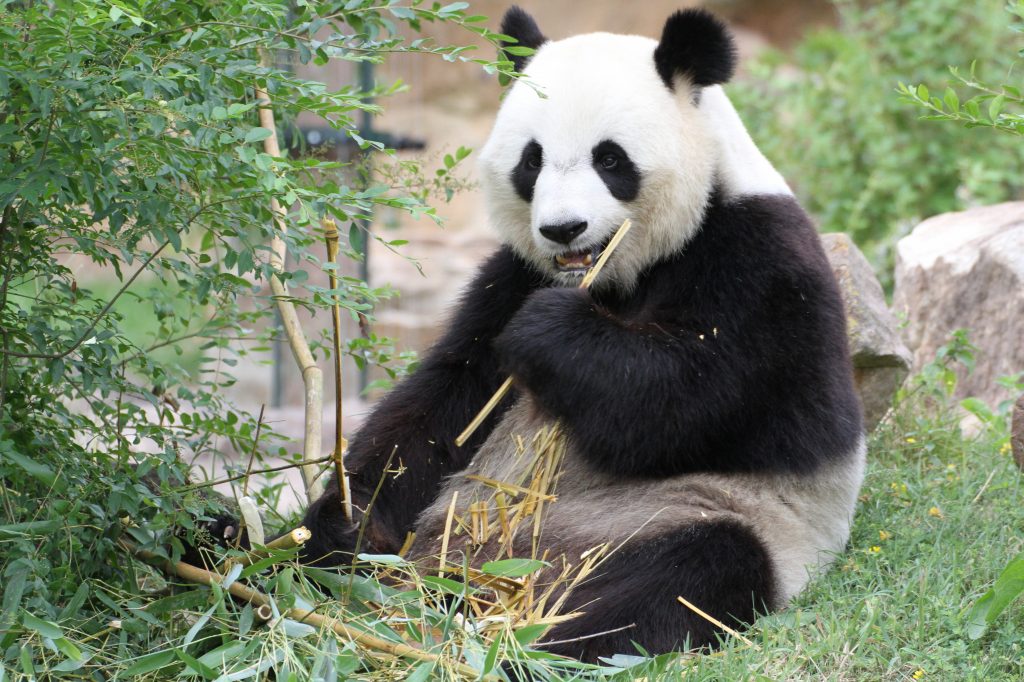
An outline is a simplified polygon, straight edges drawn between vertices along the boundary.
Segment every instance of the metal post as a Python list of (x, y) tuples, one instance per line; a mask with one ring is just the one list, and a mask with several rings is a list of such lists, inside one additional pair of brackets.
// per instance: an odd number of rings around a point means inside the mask
[[(360, 228), (364, 235), (364, 243), (363, 256), (359, 270), (360, 277), (368, 286), (370, 281), (369, 264), (371, 240), (370, 236), (371, 222), (369, 218), (359, 220)], [(359, 85), (362, 92), (366, 92), (373, 88), (373, 75), (374, 65), (366, 60), (358, 63), (358, 71)], [(372, 116), (368, 111), (362, 110), (360, 114), (360, 136), (366, 139), (373, 139)], [(361, 395), (369, 385), (369, 368), (365, 363), (360, 370), (359, 377), (359, 388)], [(368, 174), (365, 181), (369, 182)]]

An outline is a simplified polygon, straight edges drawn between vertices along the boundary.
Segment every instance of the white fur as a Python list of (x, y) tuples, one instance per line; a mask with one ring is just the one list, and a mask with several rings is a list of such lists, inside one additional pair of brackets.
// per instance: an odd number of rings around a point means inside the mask
[[(577, 252), (605, 243), (625, 218), (633, 220), (633, 229), (596, 284), (613, 282), (628, 290), (645, 266), (682, 248), (699, 228), (716, 179), (728, 198), (751, 194), (792, 194), (787, 184), (753, 142), (727, 96), (719, 86), (702, 89), (698, 107), (690, 84), (677, 77), (674, 92), (666, 87), (655, 70), (653, 55), (657, 42), (647, 37), (594, 33), (543, 44), (524, 69), (529, 82), (517, 82), (508, 93), (479, 159), (492, 222), (504, 240), (525, 258), (563, 285), (577, 285), (579, 276), (559, 272), (552, 259), (568, 249), (541, 236), (540, 226), (572, 221), (587, 221), (588, 229), (570, 247)], [(612, 196), (592, 166), (591, 151), (596, 144), (609, 138), (624, 148), (641, 173), (641, 190), (637, 199), (623, 203)], [(535, 139), (543, 148), (544, 162), (530, 203), (517, 196), (510, 178), (526, 144)]]
[(730, 198), (745, 195), (793, 195), (785, 180), (757, 147), (721, 86), (711, 86), (702, 91), (699, 108), (705, 114), (717, 154), (716, 168), (723, 192)]
[[(525, 69), (528, 79), (546, 95), (541, 97), (528, 83), (518, 82), (512, 87), (500, 109), (491, 135), (481, 153), (482, 176), (493, 223), (503, 238), (519, 253), (564, 284), (577, 284), (579, 279), (558, 272), (552, 258), (567, 249), (544, 238), (539, 232), (540, 225), (571, 220), (586, 220), (589, 229), (571, 245), (575, 251), (605, 243), (626, 217), (633, 219), (633, 228), (599, 279), (629, 288), (641, 270), (656, 259), (680, 249), (700, 226), (714, 177), (713, 154), (701, 112), (691, 104), (693, 94), (685, 87), (673, 94), (660, 80), (653, 63), (654, 39), (594, 32), (542, 45)], [(607, 138), (623, 146), (641, 174), (641, 190), (637, 199), (621, 203), (611, 195), (592, 166), (592, 147)], [(531, 204), (519, 198), (510, 181), (524, 146), (533, 139), (543, 147), (544, 161)]]

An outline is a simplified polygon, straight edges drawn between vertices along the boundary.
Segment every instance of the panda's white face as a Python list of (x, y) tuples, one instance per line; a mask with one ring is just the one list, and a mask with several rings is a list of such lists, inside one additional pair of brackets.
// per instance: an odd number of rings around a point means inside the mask
[(680, 77), (670, 90), (659, 76), (653, 59), (657, 41), (645, 37), (594, 33), (543, 44), (528, 63), (524, 73), (546, 96), (542, 97), (527, 83), (517, 82), (508, 93), (481, 156), (482, 176), (492, 220), (506, 242), (560, 285), (574, 286), (626, 217), (634, 226), (596, 282), (630, 288), (643, 268), (681, 248), (698, 229), (713, 188), (715, 155), (705, 116), (694, 103), (694, 90)]

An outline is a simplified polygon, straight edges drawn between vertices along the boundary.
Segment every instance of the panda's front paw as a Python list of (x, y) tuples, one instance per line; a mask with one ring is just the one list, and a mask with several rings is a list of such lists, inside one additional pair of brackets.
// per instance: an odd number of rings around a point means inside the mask
[(552, 371), (565, 364), (567, 344), (573, 337), (584, 315), (593, 315), (593, 302), (587, 290), (570, 288), (545, 288), (532, 293), (494, 341), (494, 346), (499, 356), (502, 370), (512, 375), (531, 389), (537, 388), (552, 377)]
[(215, 565), (227, 549), (237, 548), (246, 550), (251, 548), (248, 536), (241, 522), (237, 517), (227, 513), (214, 515), (207, 520), (198, 520), (190, 542), (186, 531), (180, 530), (177, 534), (183, 545), (182, 561), (196, 566)]

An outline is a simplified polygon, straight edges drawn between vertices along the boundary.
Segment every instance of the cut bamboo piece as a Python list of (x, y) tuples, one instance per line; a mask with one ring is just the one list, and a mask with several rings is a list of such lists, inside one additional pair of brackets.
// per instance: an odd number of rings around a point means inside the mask
[(302, 545), (310, 539), (312, 535), (308, 529), (303, 526), (291, 531), (269, 542), (264, 547), (252, 549), (243, 557), (229, 559), (226, 564), (234, 563), (247, 566), (270, 555), (268, 550), (290, 549)]
[[(461, 663), (442, 661), (441, 657), (404, 643), (392, 642), (354, 628), (338, 620), (302, 608), (292, 607), (282, 612), (285, 617), (323, 628), (329, 628), (338, 636), (379, 653), (449, 666), (464, 678), (476, 680), (481, 678), (480, 671)], [(207, 570), (182, 562), (171, 562), (122, 539), (121, 544), (129, 552), (140, 559), (191, 582), (204, 585), (223, 584), (225, 575)], [(234, 581), (226, 588), (230, 594), (251, 604), (264, 615), (268, 612), (263, 607), (270, 608), (271, 600), (269, 596), (238, 581)], [(496, 680), (496, 676), (488, 675), (483, 679)]]
[[(335, 395), (335, 445), (332, 453), (340, 499), (346, 521), (351, 523), (353, 519), (349, 481), (344, 464), (344, 454), (348, 444), (343, 435), (343, 417), (341, 333), (341, 315), (340, 306), (335, 293), (335, 299), (332, 305), (333, 347), (334, 363)], [(328, 262), (334, 266), (329, 272), (329, 281), (332, 291), (337, 288), (337, 282), (339, 243), (339, 235), (335, 222), (328, 218), (324, 223)]]
[[(302, 474), (308, 498), (311, 502), (321, 496), (324, 486), (318, 479), (316, 468), (311, 462), (320, 458), (322, 431), (323, 376), (313, 357), (303, 331), (294, 304), (290, 301), (287, 287), (281, 278), (272, 276), (270, 280), (271, 288), (295, 361), (300, 369), (304, 386), (304, 433)], [(264, 88), (257, 86), (255, 90), (258, 107), (260, 126), (270, 133), (263, 142), (264, 152), (275, 158), (281, 156), (270, 96)], [(287, 232), (286, 211), (276, 199), (271, 199), (271, 209), (279, 234), (275, 234), (271, 241), (270, 264), (275, 273), (283, 273), (286, 253), (286, 244), (281, 236)], [(265, 53), (260, 61), (269, 66), (269, 57)]]
[(740, 640), (750, 646), (755, 646), (752, 641), (734, 629), (728, 626), (719, 620), (708, 614), (685, 599), (681, 596), (677, 596), (677, 600), (695, 613), (711, 623), (721, 628), (728, 634)]
[[(456, 446), (462, 447), (507, 394), (513, 385), (513, 380), (511, 376), (506, 379), (464, 430), (455, 440)], [(587, 289), (596, 278), (615, 249), (631, 228), (631, 221), (627, 218), (619, 227), (593, 267), (587, 272), (578, 288)]]

